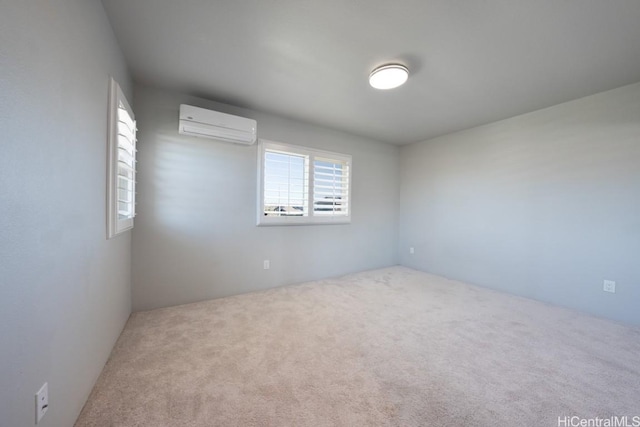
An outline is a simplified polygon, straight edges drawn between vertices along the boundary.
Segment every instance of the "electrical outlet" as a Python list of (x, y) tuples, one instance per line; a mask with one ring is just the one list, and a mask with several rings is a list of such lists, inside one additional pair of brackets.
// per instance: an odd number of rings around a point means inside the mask
[(45, 383), (35, 395), (36, 407), (36, 423), (37, 425), (48, 410), (48, 385), (49, 384)]
[(270, 268), (270, 261), (268, 260), (264, 260), (263, 262), (263, 266), (264, 270), (269, 270)]
[(617, 292), (616, 291), (616, 282), (614, 281), (608, 280), (604, 280), (603, 285), (603, 291), (613, 293)]
[(409, 253), (412, 254), (416, 253), (415, 252), (414, 247), (410, 247), (409, 249)]

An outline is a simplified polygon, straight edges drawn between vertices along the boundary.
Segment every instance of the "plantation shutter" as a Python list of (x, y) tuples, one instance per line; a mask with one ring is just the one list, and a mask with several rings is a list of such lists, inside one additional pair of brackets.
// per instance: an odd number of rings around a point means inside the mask
[(318, 216), (348, 216), (350, 205), (349, 182), (350, 166), (348, 160), (338, 160), (329, 158), (315, 157), (313, 168), (313, 196), (314, 214)]
[(115, 80), (111, 79), (110, 84), (108, 123), (108, 139), (107, 192), (107, 238), (112, 238), (123, 232), (132, 228), (135, 214), (136, 160), (136, 123), (134, 114), (121, 89)]
[(136, 123), (123, 103), (120, 100), (117, 111), (117, 138), (118, 148), (117, 173), (117, 207), (119, 220), (128, 219), (132, 219), (135, 215), (135, 183)]
[(351, 223), (351, 189), (352, 155), (338, 153), (260, 139), (258, 161), (258, 207), (257, 225), (345, 224)]

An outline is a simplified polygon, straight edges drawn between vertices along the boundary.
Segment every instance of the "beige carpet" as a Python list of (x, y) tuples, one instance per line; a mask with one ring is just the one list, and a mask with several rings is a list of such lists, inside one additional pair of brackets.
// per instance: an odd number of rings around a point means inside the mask
[(558, 426), (558, 417), (575, 416), (581, 417), (640, 416), (640, 330), (548, 305), (459, 283), (402, 267), (395, 267), (268, 291), (133, 314), (130, 319), (75, 426), (511, 426)]

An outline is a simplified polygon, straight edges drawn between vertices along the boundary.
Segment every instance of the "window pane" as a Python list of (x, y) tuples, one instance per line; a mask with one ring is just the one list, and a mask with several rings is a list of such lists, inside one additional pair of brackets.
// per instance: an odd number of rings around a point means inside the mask
[(272, 151), (266, 151), (264, 162), (264, 216), (308, 216), (308, 174), (307, 170), (308, 156)]

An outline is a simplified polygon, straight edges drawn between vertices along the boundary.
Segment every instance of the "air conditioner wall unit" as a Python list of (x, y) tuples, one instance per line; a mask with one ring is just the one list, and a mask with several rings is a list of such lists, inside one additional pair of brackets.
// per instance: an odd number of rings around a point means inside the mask
[(240, 144), (249, 145), (256, 143), (257, 133), (257, 121), (237, 116), (183, 104), (180, 106), (179, 121), (179, 134), (213, 139)]

